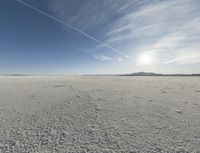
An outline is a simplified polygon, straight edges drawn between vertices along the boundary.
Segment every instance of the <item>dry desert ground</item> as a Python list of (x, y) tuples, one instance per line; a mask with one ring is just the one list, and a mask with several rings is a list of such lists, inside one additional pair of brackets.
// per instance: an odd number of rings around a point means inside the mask
[(108, 76), (17, 76), (2, 76), (0, 79), (0, 153), (101, 153), (200, 153), (200, 77), (130, 77)]

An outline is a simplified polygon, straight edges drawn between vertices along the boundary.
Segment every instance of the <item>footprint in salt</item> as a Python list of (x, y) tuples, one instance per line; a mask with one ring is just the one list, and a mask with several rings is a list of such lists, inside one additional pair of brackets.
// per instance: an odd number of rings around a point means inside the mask
[(100, 107), (98, 105), (95, 109), (97, 110), (95, 111), (100, 111), (104, 110)]
[(81, 96), (77, 94), (76, 93), (76, 97), (80, 99), (81, 99)]
[(62, 85), (54, 85), (55, 88), (61, 88), (67, 86), (64, 84)]
[(179, 110), (176, 110), (176, 113), (181, 114), (183, 114), (183, 111)]

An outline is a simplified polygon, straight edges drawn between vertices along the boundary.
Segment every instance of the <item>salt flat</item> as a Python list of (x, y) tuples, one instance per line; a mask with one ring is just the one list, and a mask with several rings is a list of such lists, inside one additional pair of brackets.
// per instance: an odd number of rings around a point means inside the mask
[(159, 152), (168, 153), (200, 153), (200, 77), (100, 77), (75, 77), (71, 76), (27, 77), (5, 77), (0, 77), (0, 152), (13, 153), (68, 153), (77, 152), (84, 153), (89, 152), (110, 153), (114, 152), (121, 153), (155, 153)]

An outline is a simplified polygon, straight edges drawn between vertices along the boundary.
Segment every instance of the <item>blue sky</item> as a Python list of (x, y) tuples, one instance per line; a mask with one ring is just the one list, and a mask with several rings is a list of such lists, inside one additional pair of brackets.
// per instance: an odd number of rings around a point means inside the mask
[(140, 71), (150, 71), (164, 73), (200, 73), (200, 0), (42, 0), (0, 0), (0, 74), (20, 73), (35, 74), (99, 74), (130, 73)]

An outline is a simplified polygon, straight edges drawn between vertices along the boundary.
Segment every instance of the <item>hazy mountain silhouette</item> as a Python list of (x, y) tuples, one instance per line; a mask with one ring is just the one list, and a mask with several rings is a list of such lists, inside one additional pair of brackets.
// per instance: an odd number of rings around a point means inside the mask
[(164, 74), (149, 72), (135, 72), (137, 73), (126, 74), (120, 75), (123, 76), (200, 76), (200, 74)]

